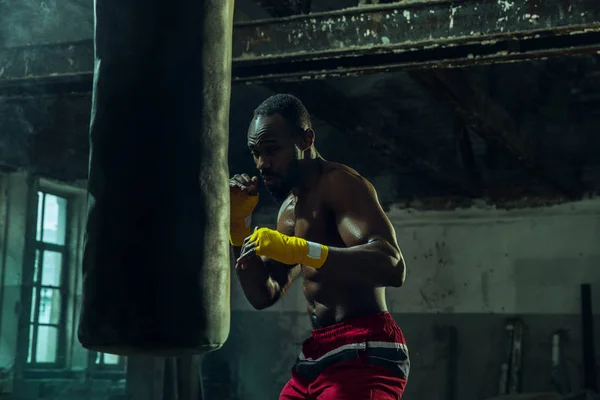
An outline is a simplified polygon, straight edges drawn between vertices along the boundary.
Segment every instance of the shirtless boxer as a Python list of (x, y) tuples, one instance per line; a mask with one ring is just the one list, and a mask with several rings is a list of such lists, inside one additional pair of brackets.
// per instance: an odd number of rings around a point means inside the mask
[(405, 278), (405, 264), (392, 226), (379, 204), (375, 190), (369, 182), (349, 167), (324, 160), (314, 147), (315, 137), (308, 112), (298, 99), (290, 95), (278, 94), (266, 99), (256, 110), (248, 132), (248, 145), (266, 188), (281, 204), (277, 221), (277, 230), (262, 228), (251, 231), (250, 218), (258, 199), (257, 186), (259, 178), (236, 174), (230, 181), (231, 193), (231, 217), (230, 238), (236, 260), (237, 275), (248, 301), (257, 309), (264, 309), (274, 304), (299, 276), (303, 276), (303, 290), (313, 325), (312, 336), (306, 340), (292, 370), (292, 377), (280, 393), (280, 400), (304, 399), (327, 400), (339, 399), (382, 400), (400, 399), (407, 381), (409, 366), (408, 352), (402, 332), (387, 311), (384, 287), (401, 287)]

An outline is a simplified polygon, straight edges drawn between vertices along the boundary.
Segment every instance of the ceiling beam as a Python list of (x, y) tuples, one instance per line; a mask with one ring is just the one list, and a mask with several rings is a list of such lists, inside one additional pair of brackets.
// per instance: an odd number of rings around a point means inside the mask
[[(269, 81), (293, 81), (401, 70), (462, 66), (563, 56), (573, 54), (596, 54), (600, 49), (600, 2), (596, 0), (522, 0), (500, 1), (478, 0), (459, 1), (443, 0), (408, 0), (397, 3), (365, 6), (327, 12), (235, 23), (233, 33), (233, 82), (258, 83)], [(48, 85), (83, 81), (90, 85), (93, 69), (93, 43), (91, 39), (78, 42), (0, 50), (0, 91), (23, 86), (29, 81)]]
[(239, 23), (234, 30), (233, 54), (236, 61), (234, 68), (235, 79), (243, 81), (319, 78), (403, 69), (448, 66), (457, 66), (543, 57), (574, 52), (586, 52), (593, 54), (600, 46), (600, 2), (593, 0), (519, 0), (503, 1), (475, 0), (462, 1), (442, 0), (407, 0), (390, 4), (373, 5), (285, 18)]
[(535, 176), (541, 178), (561, 193), (570, 197), (575, 198), (581, 195), (581, 185), (580, 178), (576, 173), (555, 160), (548, 162), (525, 140), (525, 136), (520, 133), (517, 123), (506, 109), (487, 94), (484, 89), (470, 81), (461, 69), (442, 69), (435, 71), (413, 71), (409, 75), (431, 93), (449, 105), (457, 117), (461, 119), (465, 127), (471, 130), (487, 142), (493, 145), (497, 145), (519, 161), (521, 165)]

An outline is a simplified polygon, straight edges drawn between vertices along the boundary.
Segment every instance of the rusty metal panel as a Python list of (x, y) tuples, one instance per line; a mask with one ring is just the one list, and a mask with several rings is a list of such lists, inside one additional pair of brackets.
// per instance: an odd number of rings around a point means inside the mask
[(504, 38), (514, 36), (576, 33), (585, 30), (600, 30), (600, 3), (596, 0), (483, 0), (438, 0), (414, 1), (409, 0), (399, 3), (377, 6), (367, 6), (330, 12), (251, 22), (238, 23), (234, 32), (234, 58), (240, 60), (260, 59), (266, 57), (304, 58), (308, 56), (328, 58), (337, 54), (389, 52), (393, 49), (421, 49), (429, 46), (438, 47), (450, 47), (460, 43), (481, 43), (482, 39)]
[(94, 56), (94, 47), (93, 40), (84, 40), (84, 41), (54, 44), (9, 48), (0, 48), (0, 81), (11, 79), (18, 79), (34, 77), (45, 77), (67, 75), (87, 74), (93, 72)]
[(93, 40), (83, 40), (85, 41), (10, 48), (0, 48), (0, 95), (46, 95), (61, 92), (91, 92), (94, 66), (94, 47)]
[(405, 69), (447, 67), (559, 56), (567, 54), (596, 53), (600, 48), (600, 0), (466, 0), (462, 1), (438, 0), (408, 0), (400, 3), (361, 7), (330, 12), (237, 24), (234, 34), (234, 78), (241, 81), (307, 79), (341, 75), (357, 75), (363, 73)]

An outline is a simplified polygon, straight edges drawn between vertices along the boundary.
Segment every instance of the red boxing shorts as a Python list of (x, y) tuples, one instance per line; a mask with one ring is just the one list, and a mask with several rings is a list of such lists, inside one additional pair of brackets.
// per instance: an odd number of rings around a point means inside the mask
[(280, 395), (279, 400), (342, 400), (397, 400), (401, 399), (408, 377), (410, 364), (406, 343), (402, 332), (389, 313), (383, 312), (372, 315), (352, 319), (330, 326), (313, 330), (312, 337), (306, 340), (292, 370), (292, 377), (285, 386)]

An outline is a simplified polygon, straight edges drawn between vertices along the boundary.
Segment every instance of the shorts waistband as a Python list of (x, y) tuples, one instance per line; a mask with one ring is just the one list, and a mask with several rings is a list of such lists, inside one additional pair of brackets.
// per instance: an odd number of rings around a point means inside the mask
[(312, 335), (314, 339), (325, 338), (329, 338), (347, 333), (358, 329), (373, 330), (380, 329), (389, 324), (395, 324), (392, 315), (388, 312), (379, 312), (374, 314), (352, 318), (332, 325), (315, 329), (312, 330)]

